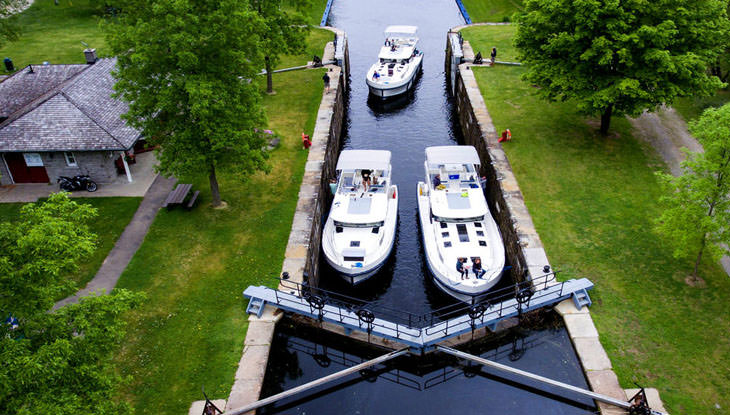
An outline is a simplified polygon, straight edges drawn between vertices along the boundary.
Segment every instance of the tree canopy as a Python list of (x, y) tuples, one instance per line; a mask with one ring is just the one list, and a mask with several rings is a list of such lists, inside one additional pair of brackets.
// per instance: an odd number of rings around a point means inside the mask
[[(264, 30), (261, 34), (261, 46), (264, 56), (264, 61), (267, 78), (267, 92), (273, 92), (273, 83), (272, 70), (278, 63), (281, 54), (299, 52), (304, 49), (308, 27), (304, 18), (299, 12), (294, 13), (288, 12), (283, 8), (284, 0), (251, 0), (251, 7), (264, 21)], [(301, 11), (305, 7), (309, 6), (310, 0), (290, 0), (298, 11)]]
[(713, 63), (724, 46), (722, 40), (728, 31), (727, 0), (526, 0), (524, 12), (518, 14), (517, 20), (519, 27), (515, 42), (522, 62), (528, 67), (523, 79), (539, 87), (538, 94), (549, 100), (575, 99), (580, 111), (588, 115), (601, 114), (601, 132), (607, 133), (612, 114), (637, 116), (645, 110), (652, 110), (661, 104), (671, 104), (676, 97), (690, 95), (697, 96), (713, 94), (722, 83), (706, 69)]
[(95, 236), (89, 232), (87, 224), (96, 214), (95, 209), (69, 200), (65, 193), (51, 195), (47, 202), (23, 206), (18, 221), (0, 224), (0, 311), (3, 321), (0, 325), (0, 402), (0, 413), (9, 415), (53, 413), (62, 415), (95, 414), (123, 415), (130, 412), (127, 404), (114, 402), (112, 396), (113, 386), (123, 380), (112, 371), (108, 356), (117, 347), (123, 333), (124, 323), (121, 314), (141, 301), (141, 296), (124, 290), (115, 291), (112, 295), (82, 298), (79, 304), (72, 304), (51, 312), (52, 306), (68, 283), (63, 279), (67, 272), (75, 270), (77, 261), (93, 251)]
[(682, 163), (683, 173), (678, 178), (665, 174), (659, 174), (667, 193), (661, 200), (665, 208), (663, 214), (658, 218), (656, 229), (670, 240), (674, 246), (674, 257), (681, 258), (695, 256), (695, 264), (692, 276), (696, 278), (703, 253), (708, 251), (712, 258), (716, 260), (727, 251), (727, 246), (730, 242), (730, 103), (720, 109), (707, 109), (698, 120), (690, 123), (690, 130), (705, 148), (703, 153), (688, 153), (688, 159)]
[(248, 174), (268, 167), (264, 150), (265, 139), (254, 130), (265, 123), (257, 83), (253, 81), (263, 60), (260, 46), (263, 21), (245, 0), (123, 0), (121, 5), (122, 12), (109, 28), (108, 42), (113, 52), (118, 56), (117, 89), (119, 95), (131, 105), (125, 118), (153, 143), (160, 145), (159, 168), (163, 174), (187, 177), (203, 172), (208, 173), (214, 206), (221, 204), (216, 171), (225, 168), (242, 179)]

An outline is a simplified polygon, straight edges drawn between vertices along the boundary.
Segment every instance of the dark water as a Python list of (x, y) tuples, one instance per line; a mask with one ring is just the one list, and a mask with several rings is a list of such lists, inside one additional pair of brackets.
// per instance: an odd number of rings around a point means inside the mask
[[(349, 103), (344, 148), (391, 150), (393, 157), (393, 180), (399, 187), (399, 226), (396, 243), (390, 259), (379, 274), (353, 289), (321, 261), (320, 287), (373, 302), (373, 310), (393, 308), (416, 314), (423, 314), (457, 302), (436, 288), (424, 262), (417, 219), (416, 186), (423, 175), (424, 150), (427, 146), (459, 144), (461, 139), (445, 84), (444, 57), (446, 34), (449, 28), (464, 23), (454, 0), (335, 0), (329, 24), (345, 30), (348, 36), (351, 70)], [(400, 357), (373, 370), (351, 376), (263, 409), (259, 413), (312, 414), (460, 414), (520, 414), (563, 415), (595, 413), (594, 402), (574, 396), (560, 397), (555, 391), (534, 383), (525, 385), (513, 377), (465, 363), (444, 354), (435, 353), (422, 357)], [(361, 343), (310, 328), (296, 326), (287, 320), (278, 324), (261, 397), (270, 396), (386, 353)], [(464, 351), (584, 388), (587, 384), (566, 331), (553, 313), (541, 313), (525, 328), (495, 335)], [(383, 105), (369, 100), (364, 77), (383, 41), (382, 30), (392, 24), (419, 25), (419, 49), (425, 52), (422, 75), (412, 96)], [(510, 278), (505, 275), (500, 286), (510, 285)]]
[[(349, 44), (350, 68), (350, 90), (344, 149), (383, 149), (392, 151), (393, 181), (399, 187), (399, 227), (396, 242), (390, 260), (377, 275), (353, 289), (321, 259), (320, 264), (320, 287), (326, 289), (373, 301), (375, 305), (394, 307), (416, 314), (421, 314), (457, 302), (437, 288), (430, 277), (423, 258), (417, 219), (417, 182), (423, 179), (424, 149), (429, 146), (458, 144), (460, 130), (453, 114), (453, 106), (446, 89), (444, 69), (446, 34), (450, 28), (464, 23), (455, 2), (451, 0), (426, 1), (404, 0), (336, 0), (333, 4), (328, 24), (346, 30)], [(422, 74), (411, 96), (383, 104), (379, 101), (368, 100), (368, 90), (365, 80), (366, 71), (377, 59), (377, 54), (384, 41), (383, 31), (388, 25), (418, 25), (419, 49), (424, 52)]]
[[(355, 374), (260, 410), (260, 414), (383, 414), (405, 415), (442, 414), (504, 414), (517, 415), (526, 414), (554, 415), (590, 414), (595, 412), (592, 401), (576, 396), (559, 396), (557, 391), (536, 383), (527, 383), (516, 377), (461, 361), (444, 354), (432, 354), (425, 357), (400, 357), (363, 373)], [(383, 354), (383, 351), (365, 348), (360, 344), (312, 329), (295, 328), (286, 320), (279, 324), (272, 349), (262, 396), (269, 396), (352, 366)], [(588, 387), (565, 329), (554, 329), (556, 317), (548, 313), (547, 321), (530, 330), (513, 331), (487, 343), (478, 344), (465, 351), (508, 365), (580, 387)]]

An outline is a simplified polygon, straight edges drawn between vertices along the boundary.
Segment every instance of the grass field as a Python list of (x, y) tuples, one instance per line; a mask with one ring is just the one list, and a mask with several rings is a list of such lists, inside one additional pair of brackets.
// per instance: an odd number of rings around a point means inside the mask
[[(730, 407), (728, 372), (730, 365), (730, 310), (727, 306), (730, 289), (730, 280), (717, 264), (705, 260), (700, 274), (708, 284), (702, 288), (690, 287), (683, 282), (691, 270), (691, 261), (677, 261), (671, 257), (671, 250), (651, 230), (653, 220), (659, 213), (657, 202), (660, 192), (653, 171), (665, 168), (652, 151), (634, 139), (629, 122), (620, 116), (613, 119), (609, 138), (597, 134), (599, 121), (576, 115), (574, 103), (548, 103), (536, 97), (531, 87), (518, 79), (524, 68), (498, 66), (493, 68), (473, 68), (497, 132), (510, 127), (513, 139), (504, 146), (519, 182), (528, 207), (552, 264), (564, 278), (587, 277), (594, 282), (592, 314), (604, 345), (622, 385), (631, 388), (634, 382), (658, 388), (669, 412), (675, 414), (718, 414)], [(479, 27), (464, 33), (475, 49), (497, 46), (504, 55), (509, 55), (509, 33), (515, 28)]]
[(522, 10), (523, 6), (523, 0), (462, 0), (463, 3), (473, 23), (484, 22), (504, 22), (512, 20), (512, 15), (516, 12)]
[[(141, 198), (125, 197), (110, 197), (108, 198), (74, 198), (73, 200), (79, 203), (86, 203), (98, 209), (98, 217), (89, 223), (91, 231), (97, 235), (97, 247), (94, 253), (79, 264), (79, 270), (67, 277), (76, 283), (76, 287), (73, 291), (65, 293), (62, 298), (74, 293), (78, 289), (84, 287), (88, 281), (92, 279), (100, 267), (102, 263), (131, 219), (141, 202)], [(2, 203), (0, 207), (0, 222), (17, 220), (21, 206), (25, 204), (19, 203)]]
[(706, 108), (720, 107), (730, 101), (730, 89), (726, 89), (724, 90), (719, 90), (716, 95), (710, 97), (700, 98), (689, 97), (679, 99), (674, 103), (673, 107), (683, 116), (686, 121), (690, 121), (699, 117)]
[[(208, 396), (227, 399), (240, 356), (247, 326), (243, 289), (252, 284), (273, 284), (281, 268), (307, 154), (301, 147), (301, 131), (312, 132), (322, 92), (321, 77), (325, 69), (288, 72), (273, 75), (277, 94), (264, 97), (269, 126), (283, 137), (281, 145), (271, 153), (272, 171), (268, 174), (256, 174), (243, 184), (223, 175), (219, 176), (222, 197), (228, 204), (228, 209), (214, 210), (209, 207), (210, 197), (206, 176), (194, 180), (194, 187), (201, 190), (200, 203), (193, 211), (160, 211), (144, 243), (121, 278), (118, 287), (146, 292), (148, 300), (129, 317), (130, 324), (124, 345), (115, 358), (121, 372), (132, 377), (133, 383), (118, 391), (119, 396), (131, 402), (138, 414), (185, 414), (191, 402), (202, 398), (200, 388), (204, 385)], [(321, 42), (315, 35), (313, 42)]]
[[(18, 16), (18, 22), (21, 28), (20, 38), (16, 41), (5, 44), (0, 50), (0, 58), (11, 57), (17, 70), (30, 64), (40, 64), (45, 61), (55, 64), (85, 63), (82, 41), (97, 49), (97, 55), (104, 56), (106, 44), (100, 25), (100, 19), (96, 16), (99, 12), (95, 5), (99, 3), (91, 0), (59, 0), (59, 5), (55, 6), (53, 0), (35, 0), (34, 4)], [(3, 65), (2, 72), (6, 71)]]

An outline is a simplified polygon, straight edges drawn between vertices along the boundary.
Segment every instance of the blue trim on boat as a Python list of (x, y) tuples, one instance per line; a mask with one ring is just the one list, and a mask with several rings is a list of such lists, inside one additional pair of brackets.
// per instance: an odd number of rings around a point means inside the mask
[(327, 22), (331, 8), (332, 4), (334, 0), (328, 0), (324, 11), (323, 16), (320, 22), (320, 26), (322, 27), (327, 25)]
[(456, 0), (456, 2), (461, 12), (462, 16), (464, 19), (466, 24), (472, 24), (472, 21), (464, 5), (461, 0)]

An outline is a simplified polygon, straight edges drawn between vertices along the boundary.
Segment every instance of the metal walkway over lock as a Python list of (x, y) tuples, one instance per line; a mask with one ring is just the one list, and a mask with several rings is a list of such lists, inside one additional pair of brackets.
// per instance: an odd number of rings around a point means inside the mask
[(353, 331), (359, 331), (403, 344), (414, 350), (425, 352), (433, 350), (437, 344), (454, 337), (485, 327), (493, 331), (501, 321), (572, 298), (578, 309), (591, 304), (587, 291), (593, 287), (592, 282), (585, 278), (560, 282), (555, 281), (555, 272), (491, 293), (489, 297), (471, 305), (459, 304), (435, 311), (426, 315), (416, 315), (398, 310), (372, 306), (365, 302), (338, 294), (283, 280), (281, 285), (292, 290), (282, 291), (262, 286), (249, 286), (243, 294), (251, 299), (247, 312), (260, 316), (266, 304), (297, 314), (342, 326), (347, 334)]

